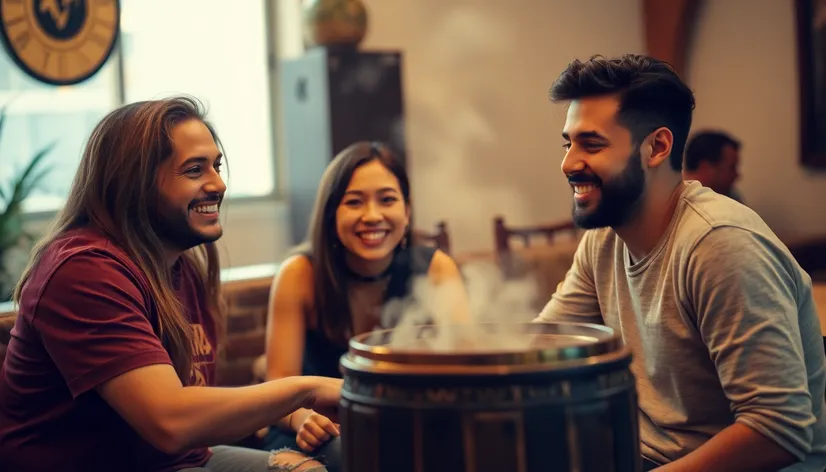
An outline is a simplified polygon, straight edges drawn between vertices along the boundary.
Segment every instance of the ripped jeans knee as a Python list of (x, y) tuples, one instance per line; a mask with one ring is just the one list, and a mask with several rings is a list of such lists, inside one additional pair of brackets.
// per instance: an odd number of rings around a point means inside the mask
[(327, 468), (314, 457), (309, 456), (301, 452), (288, 448), (283, 448), (272, 451), (269, 458), (269, 467), (272, 472), (327, 472)]
[(282, 447), (271, 452), (270, 459), (270, 467), (273, 472), (339, 472), (341, 460), (341, 437), (336, 437), (324, 444), (311, 454), (306, 453), (289, 447)]

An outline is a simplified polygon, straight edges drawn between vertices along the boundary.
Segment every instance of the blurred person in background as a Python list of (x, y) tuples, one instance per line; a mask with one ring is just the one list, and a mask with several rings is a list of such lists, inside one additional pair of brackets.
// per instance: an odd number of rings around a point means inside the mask
[(704, 186), (710, 188), (719, 194), (727, 196), (743, 204), (743, 199), (735, 187), (735, 183), (739, 180), (740, 156), (741, 143), (730, 135), (720, 131), (703, 130), (696, 133), (690, 137), (686, 146), (683, 169), (683, 180), (697, 180)]

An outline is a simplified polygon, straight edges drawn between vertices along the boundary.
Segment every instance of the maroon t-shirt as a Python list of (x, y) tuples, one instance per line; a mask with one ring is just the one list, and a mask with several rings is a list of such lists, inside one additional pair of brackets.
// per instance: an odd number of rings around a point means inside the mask
[[(177, 456), (170, 456), (156, 449), (138, 435), (96, 392), (97, 386), (132, 369), (155, 364), (172, 364), (157, 335), (157, 315), (146, 276), (125, 253), (98, 232), (90, 229), (71, 230), (52, 244), (42, 256), (23, 290), (18, 315), (0, 374), (0, 471), (169, 471), (204, 465), (210, 454), (205, 447)], [(192, 384), (212, 385), (215, 377), (215, 328), (207, 314), (202, 285), (195, 268), (181, 256), (173, 271), (176, 291), (194, 328)]]

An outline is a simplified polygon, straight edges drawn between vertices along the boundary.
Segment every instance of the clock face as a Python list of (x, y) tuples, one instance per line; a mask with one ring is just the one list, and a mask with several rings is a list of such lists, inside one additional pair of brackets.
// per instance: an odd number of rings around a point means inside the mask
[(110, 55), (117, 39), (119, 28), (120, 7), (117, 0), (0, 0), (0, 37), (10, 56), (26, 73), (43, 82), (55, 85), (72, 85), (88, 79), (100, 69)]

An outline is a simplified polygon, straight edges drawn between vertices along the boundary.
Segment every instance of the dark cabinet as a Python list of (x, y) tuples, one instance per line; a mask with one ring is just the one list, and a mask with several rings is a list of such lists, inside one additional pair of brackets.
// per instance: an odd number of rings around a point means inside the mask
[(406, 162), (404, 112), (402, 86), (402, 54), (396, 52), (331, 51), (319, 48), (310, 50), (301, 57), (283, 61), (280, 66), (280, 97), (283, 109), (282, 121), (286, 169), (291, 227), (293, 242), (297, 243), (305, 239), (311, 214), (321, 177), (330, 160), (340, 151), (356, 141), (367, 140), (383, 141), (391, 147), (402, 160)]

